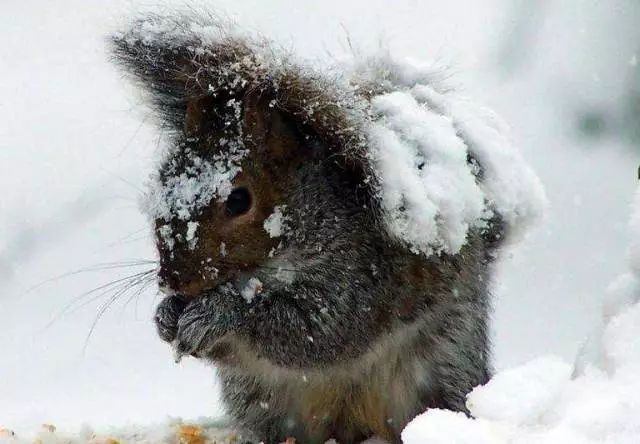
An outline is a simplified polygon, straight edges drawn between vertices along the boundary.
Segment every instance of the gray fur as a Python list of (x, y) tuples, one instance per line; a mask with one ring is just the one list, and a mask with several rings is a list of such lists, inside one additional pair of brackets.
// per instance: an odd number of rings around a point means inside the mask
[[(434, 406), (465, 412), (465, 394), (489, 378), (489, 346), (487, 334), (492, 259), (503, 235), (503, 226), (498, 215), (485, 231), (470, 231), (465, 247), (456, 255), (416, 255), (390, 237), (380, 225), (378, 204), (364, 174), (355, 174), (351, 168), (367, 172), (366, 159), (353, 149), (353, 140), (361, 141), (359, 134), (348, 135), (354, 124), (334, 100), (322, 79), (298, 77), (298, 70), (281, 73), (240, 73), (252, 88), (268, 91), (276, 83), (282, 90), (273, 93), (279, 107), (300, 124), (298, 129), (317, 141), (318, 150), (288, 180), (289, 185), (280, 205), (286, 205), (289, 227), (276, 254), (248, 272), (262, 281), (265, 290), (248, 302), (240, 295), (240, 279), (230, 279), (188, 301), (180, 295), (169, 295), (159, 304), (155, 320), (161, 339), (174, 344), (178, 352), (213, 361), (217, 366), (227, 411), (234, 422), (257, 440), (275, 444), (293, 436), (301, 443), (321, 443), (333, 437), (342, 443), (358, 442), (376, 433), (398, 442), (401, 430), (413, 417)], [(136, 27), (113, 40), (115, 55), (143, 83), (166, 124), (175, 131), (177, 147), (184, 141), (180, 133), (189, 96), (207, 93), (208, 83), (223, 87), (225, 79), (217, 77), (222, 70), (207, 64), (228, 63), (251, 53), (247, 42), (228, 40), (204, 56), (192, 52), (193, 42), (146, 41), (137, 34)], [(299, 105), (307, 96), (330, 104), (311, 116), (302, 116)], [(226, 91), (233, 97), (244, 95), (233, 87)], [(186, 83), (179, 79), (193, 74), (193, 80)]]

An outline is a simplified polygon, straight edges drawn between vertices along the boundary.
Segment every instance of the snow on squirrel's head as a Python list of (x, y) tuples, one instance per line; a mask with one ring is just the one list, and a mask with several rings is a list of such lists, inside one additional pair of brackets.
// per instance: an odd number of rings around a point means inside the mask
[[(173, 137), (157, 175), (153, 177), (144, 205), (155, 224), (162, 267), (173, 271), (160, 276), (170, 285), (177, 266), (183, 279), (181, 291), (194, 292), (225, 279), (231, 264), (249, 270), (282, 254), (290, 245), (314, 242), (313, 226), (295, 226), (304, 208), (292, 207), (291, 193), (300, 193), (300, 179), (312, 166), (330, 178), (328, 190), (308, 190), (306, 211), (312, 211), (319, 193), (333, 192), (333, 198), (354, 201), (389, 244), (403, 247), (418, 255), (457, 255), (473, 230), (496, 244), (507, 234), (519, 233), (541, 213), (545, 198), (538, 180), (509, 143), (504, 125), (495, 115), (460, 96), (446, 84), (443, 68), (426, 63), (396, 59), (388, 53), (321, 68), (295, 62), (289, 54), (267, 41), (242, 36), (211, 19), (149, 16), (138, 21), (127, 31), (113, 37), (114, 55), (150, 94), (150, 100)], [(340, 219), (341, 204), (336, 204), (332, 218)]]

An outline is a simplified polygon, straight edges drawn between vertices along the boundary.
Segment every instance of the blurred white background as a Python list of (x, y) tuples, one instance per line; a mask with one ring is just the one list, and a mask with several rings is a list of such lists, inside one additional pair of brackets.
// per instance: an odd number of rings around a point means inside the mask
[[(85, 421), (95, 426), (156, 423), (169, 415), (190, 418), (220, 414), (212, 369), (190, 360), (174, 365), (169, 348), (157, 340), (151, 320), (157, 293), (152, 286), (127, 304), (127, 296), (114, 301), (86, 340), (98, 313), (113, 293), (82, 295), (106, 283), (146, 270), (145, 266), (78, 273), (59, 279), (50, 278), (103, 263), (155, 258), (145, 219), (139, 213), (136, 200), (152, 166), (160, 136), (137, 94), (110, 63), (105, 50), (105, 37), (138, 11), (186, 6), (184, 2), (3, 0), (0, 22), (0, 414), (0, 426), (30, 431), (44, 422), (75, 429)], [(570, 362), (599, 314), (599, 298), (608, 282), (625, 267), (628, 209), (637, 181), (640, 147), (640, 5), (636, 0), (567, 0), (562, 2), (517, 0), (385, 1), (222, 0), (205, 2), (206, 7), (224, 13), (245, 28), (261, 31), (308, 58), (338, 57), (347, 51), (347, 37), (363, 50), (376, 48), (380, 42), (402, 54), (450, 63), (464, 91), (498, 111), (512, 127), (512, 138), (540, 175), (551, 203), (547, 219), (527, 240), (505, 253), (495, 288), (494, 343), (496, 368), (513, 365), (542, 353), (556, 353)]]

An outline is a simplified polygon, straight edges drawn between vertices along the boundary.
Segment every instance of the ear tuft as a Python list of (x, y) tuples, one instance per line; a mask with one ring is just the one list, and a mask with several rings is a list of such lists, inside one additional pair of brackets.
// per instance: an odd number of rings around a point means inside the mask
[(152, 15), (137, 20), (126, 30), (110, 37), (111, 52), (115, 60), (127, 73), (131, 74), (140, 86), (149, 93), (154, 110), (159, 112), (161, 119), (177, 130), (182, 129), (188, 101), (205, 95), (231, 97), (240, 95), (251, 77), (259, 76), (264, 70), (260, 70), (249, 42), (241, 37), (233, 36), (228, 27), (210, 15), (187, 17), (180, 15), (173, 17)]

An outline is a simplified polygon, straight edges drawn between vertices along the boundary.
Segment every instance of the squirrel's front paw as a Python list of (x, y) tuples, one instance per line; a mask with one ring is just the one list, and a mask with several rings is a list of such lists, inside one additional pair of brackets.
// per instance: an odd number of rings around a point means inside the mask
[(164, 298), (157, 307), (154, 319), (157, 331), (162, 340), (168, 342), (172, 342), (176, 337), (178, 329), (178, 321), (187, 306), (187, 302), (181, 297), (173, 295)]
[(238, 330), (241, 322), (241, 307), (240, 303), (241, 297), (237, 291), (230, 285), (224, 285), (212, 291), (204, 296), (189, 302), (179, 318), (177, 324), (177, 331), (173, 342), (177, 356), (191, 355), (200, 358), (220, 359), (230, 351), (230, 344), (223, 339), (229, 334)]

